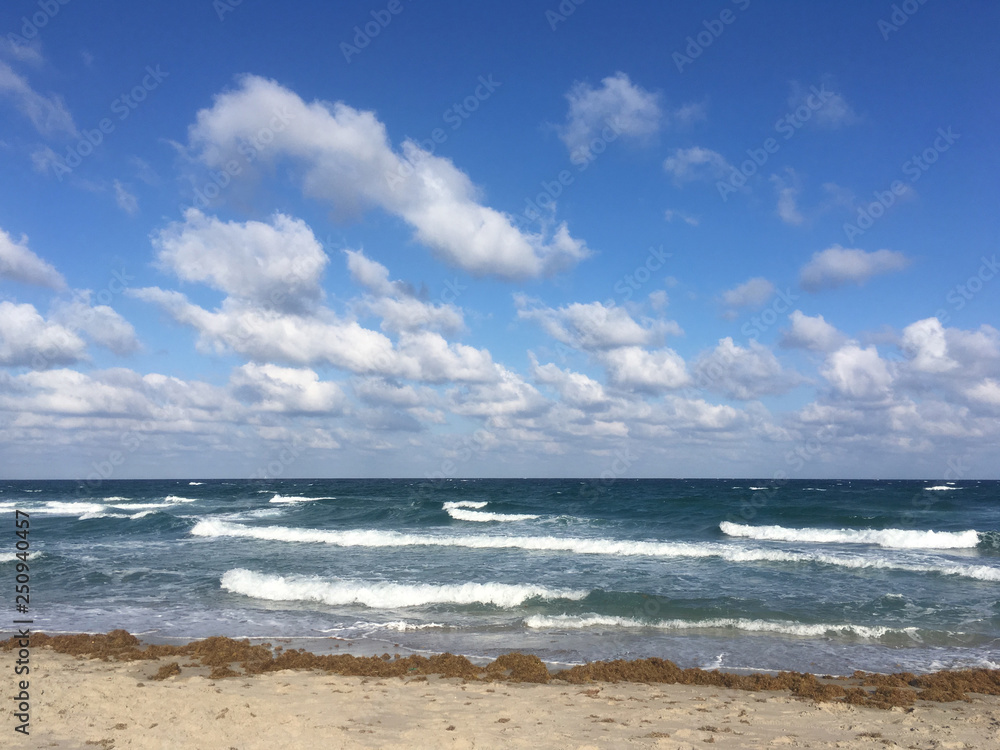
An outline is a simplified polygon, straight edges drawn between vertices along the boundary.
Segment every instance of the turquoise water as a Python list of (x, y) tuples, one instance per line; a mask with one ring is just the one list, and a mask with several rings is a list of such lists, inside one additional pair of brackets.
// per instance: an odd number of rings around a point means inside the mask
[(857, 669), (922, 671), (961, 666), (999, 667), (1000, 657), (1000, 483), (984, 481), (658, 480), (479, 480), (194, 480), (106, 481), (90, 487), (70, 482), (0, 482), (0, 509), (10, 520), (9, 549), (0, 548), (0, 578), (14, 579), (14, 508), (30, 513), (32, 611), (36, 630), (75, 632), (124, 628), (152, 639), (229, 636), (315, 639), (312, 650), (331, 650), (334, 643), (361, 652), (446, 651), (487, 658), (513, 649), (530, 651), (555, 664), (657, 655), (687, 666), (845, 674)]

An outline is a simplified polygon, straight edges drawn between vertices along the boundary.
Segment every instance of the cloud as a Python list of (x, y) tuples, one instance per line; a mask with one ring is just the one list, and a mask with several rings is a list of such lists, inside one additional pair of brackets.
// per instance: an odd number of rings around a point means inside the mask
[(597, 355), (597, 359), (607, 368), (609, 381), (614, 385), (623, 389), (651, 393), (657, 393), (689, 384), (690, 378), (683, 359), (673, 349), (665, 348), (652, 351), (648, 351), (638, 346), (628, 346), (607, 350)]
[(66, 281), (54, 267), (34, 254), (28, 247), (28, 238), (24, 234), (17, 243), (6, 231), (0, 228), (0, 279), (4, 278), (24, 283), (46, 287), (56, 290), (66, 289)]
[(528, 299), (521, 295), (516, 295), (515, 300), (518, 310), (518, 318), (537, 321), (546, 333), (563, 344), (588, 352), (605, 350), (617, 347), (654, 345), (662, 341), (666, 333), (678, 335), (682, 332), (676, 323), (663, 321), (647, 321), (646, 327), (637, 323), (624, 308), (613, 306), (607, 307), (602, 302), (575, 303), (556, 309), (545, 307), (528, 307)]
[(839, 395), (858, 400), (882, 400), (889, 396), (893, 377), (886, 362), (878, 354), (876, 347), (872, 346), (862, 349), (854, 342), (850, 342), (829, 355), (826, 362), (820, 371)]
[(773, 294), (775, 290), (774, 284), (763, 277), (754, 277), (732, 289), (724, 291), (721, 296), (722, 302), (730, 308), (758, 308), (764, 305)]
[[(808, 121), (818, 127), (829, 129), (835, 129), (856, 123), (860, 119), (851, 106), (841, 94), (829, 90), (825, 81), (818, 90), (815, 86), (808, 89), (803, 88), (797, 81), (792, 81), (791, 86), (791, 92), (788, 98), (788, 104), (791, 109), (795, 109), (805, 106), (813, 111)], [(810, 100), (823, 102), (818, 108), (813, 106)]]
[(106, 305), (92, 306), (91, 301), (91, 292), (87, 290), (78, 290), (71, 301), (59, 301), (54, 304), (50, 316), (53, 321), (75, 332), (81, 332), (94, 342), (119, 355), (132, 353), (140, 347), (133, 326), (113, 309)]
[(79, 362), (86, 357), (86, 346), (84, 341), (68, 327), (44, 319), (32, 304), (18, 304), (0, 300), (0, 365), (30, 367), (34, 369), (42, 369)]
[(663, 164), (665, 171), (673, 177), (675, 184), (680, 185), (687, 182), (698, 181), (712, 181), (727, 176), (733, 168), (722, 155), (715, 151), (698, 146), (684, 149), (676, 149), (673, 155), (667, 158)]
[(126, 188), (117, 178), (113, 183), (117, 205), (124, 211), (130, 215), (136, 214), (139, 208), (136, 196), (129, 192)]
[(159, 264), (182, 280), (205, 283), (236, 298), (286, 311), (304, 311), (316, 305), (324, 296), (319, 282), (329, 259), (305, 222), (279, 213), (274, 215), (269, 222), (224, 222), (191, 208), (184, 213), (184, 222), (174, 222), (152, 237)]
[(667, 209), (664, 214), (664, 217), (667, 221), (672, 223), (675, 218), (678, 218), (682, 220), (686, 223), (692, 226), (698, 226), (700, 222), (698, 218), (677, 210)]
[(814, 253), (811, 259), (800, 271), (800, 284), (802, 288), (813, 292), (828, 288), (835, 288), (848, 283), (863, 285), (873, 276), (905, 269), (910, 263), (909, 259), (901, 252), (882, 249), (869, 253), (859, 249), (846, 249), (836, 244), (825, 250)]
[(286, 368), (271, 364), (248, 363), (236, 369), (230, 377), (230, 384), (236, 396), (242, 400), (253, 404), (254, 408), (264, 411), (306, 415), (341, 413), (346, 405), (346, 398), (338, 383), (319, 380), (318, 374), (310, 369)]
[(539, 365), (534, 355), (529, 353), (531, 364), (531, 375), (535, 382), (551, 386), (558, 392), (562, 403), (588, 412), (605, 410), (609, 405), (610, 400), (601, 384), (584, 374), (562, 369), (554, 364)]
[(959, 367), (959, 363), (948, 356), (948, 346), (944, 327), (936, 317), (932, 317), (912, 323), (903, 330), (900, 347), (910, 358), (910, 366), (917, 371), (928, 373), (940, 373), (947, 372)]
[(710, 352), (701, 355), (695, 362), (692, 368), (698, 385), (709, 390), (720, 392), (730, 398), (742, 400), (755, 399), (761, 396), (785, 393), (802, 381), (798, 374), (785, 371), (773, 353), (757, 342), (751, 340), (747, 349), (736, 345), (730, 336), (720, 340), (718, 346)]
[(792, 324), (791, 329), (783, 331), (780, 346), (787, 348), (801, 348), (819, 352), (830, 352), (839, 348), (847, 341), (847, 336), (825, 321), (822, 315), (811, 317), (806, 315), (799, 310), (795, 310), (788, 316)]
[(495, 382), (482, 384), (473, 384), (448, 390), (452, 410), (457, 414), (492, 418), (516, 416), (537, 416), (549, 408), (550, 402), (517, 374), (501, 366), (497, 366), (499, 376)]
[(330, 202), (339, 213), (354, 213), (377, 207), (405, 220), (415, 231), (415, 237), (444, 262), (476, 276), (491, 276), (506, 280), (517, 280), (549, 274), (571, 267), (590, 254), (583, 241), (573, 238), (564, 222), (545, 234), (523, 233), (512, 224), (511, 216), (477, 203), (477, 192), (467, 175), (447, 159), (425, 152), (414, 141), (405, 141), (399, 154), (389, 144), (385, 127), (372, 112), (357, 110), (343, 103), (304, 102), (298, 95), (273, 81), (250, 75), (242, 77), (238, 89), (218, 95), (211, 108), (199, 111), (189, 133), (191, 148), (209, 168), (219, 168), (232, 159), (245, 163), (239, 147), (258, 142), (257, 134), (266, 128), (274, 138), (254, 152), (258, 162), (273, 163), (283, 156), (297, 162), (303, 191), (308, 196)]
[(61, 132), (75, 137), (78, 133), (72, 117), (60, 96), (54, 95), (45, 96), (35, 91), (23, 76), (18, 75), (7, 63), (0, 61), (0, 97), (6, 96), (11, 99), (16, 109), (29, 119), (40, 134), (47, 136)]
[[(600, 133), (609, 127), (618, 135), (636, 138), (648, 137), (658, 132), (663, 118), (658, 96), (632, 83), (626, 74), (619, 72), (603, 79), (601, 87), (596, 89), (586, 82), (576, 82), (566, 95), (569, 105), (566, 123), (559, 130), (559, 134), (573, 158), (591, 159), (590, 144), (600, 137)], [(698, 112), (696, 108), (682, 114), (686, 119), (697, 118)]]
[(805, 222), (805, 217), (800, 212), (797, 205), (798, 196), (801, 190), (799, 180), (793, 169), (787, 167), (785, 171), (786, 177), (782, 177), (776, 174), (772, 174), (770, 179), (775, 188), (777, 195), (777, 212), (782, 221), (791, 225), (800, 225)]
[(368, 289), (370, 294), (354, 305), (356, 310), (382, 317), (382, 330), (397, 332), (419, 330), (437, 330), (454, 333), (464, 329), (463, 317), (460, 309), (450, 304), (427, 303), (417, 298), (408, 285), (400, 281), (389, 281), (389, 272), (385, 266), (366, 257), (362, 251), (345, 250), (348, 260), (348, 268), (354, 281)]

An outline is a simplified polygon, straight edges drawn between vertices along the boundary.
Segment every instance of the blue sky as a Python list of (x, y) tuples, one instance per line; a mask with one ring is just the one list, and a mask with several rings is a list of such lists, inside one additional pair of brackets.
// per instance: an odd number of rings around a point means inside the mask
[(755, 0), (707, 3), (412, 3), (322, 4), (191, 0), (159, 5), (15, 0), (0, 13), (0, 469), (6, 477), (101, 479), (152, 476), (600, 476), (912, 477), (995, 478), (1000, 428), (1000, 360), (997, 190), (995, 5), (983, 2), (768, 4)]

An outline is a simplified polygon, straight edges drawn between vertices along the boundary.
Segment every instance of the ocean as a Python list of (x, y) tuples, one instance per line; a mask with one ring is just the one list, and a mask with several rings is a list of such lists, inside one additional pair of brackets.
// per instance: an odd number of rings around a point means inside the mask
[(212, 636), (287, 639), (318, 653), (456, 653), (484, 661), (511, 650), (535, 653), (555, 668), (600, 659), (662, 657), (681, 665), (732, 671), (792, 670), (843, 675), (858, 669), (885, 672), (1000, 666), (1000, 481), (698, 480), (459, 479), (455, 480), (118, 480), (82, 485), (67, 481), (0, 481), (0, 509), (9, 520), (0, 548), (0, 584), (13, 592), (16, 562), (14, 510), (26, 511), (30, 519), (30, 608), (34, 630), (49, 632), (103, 632), (120, 627), (156, 643)]

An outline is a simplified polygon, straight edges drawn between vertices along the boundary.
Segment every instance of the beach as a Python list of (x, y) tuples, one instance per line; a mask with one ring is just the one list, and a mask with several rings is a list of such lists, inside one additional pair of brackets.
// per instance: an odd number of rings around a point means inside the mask
[[(156, 659), (140, 658), (162, 646), (140, 646), (120, 631), (97, 639), (54, 640), (62, 654), (43, 641), (32, 649), (30, 737), (18, 735), (7, 721), (5, 747), (109, 748), (434, 748), (693, 748), (706, 743), (735, 748), (808, 747), (1000, 748), (1000, 695), (967, 694), (966, 699), (941, 702), (916, 699), (910, 705), (881, 708), (799, 697), (787, 691), (734, 690), (712, 686), (591, 681), (573, 683), (554, 678), (545, 684), (516, 681), (520, 666), (464, 678), (427, 674), (399, 677), (344, 675), (317, 669), (280, 669), (253, 667), (262, 647), (218, 638), (192, 647), (199, 654), (169, 654)], [(0, 682), (0, 699), (10, 706), (12, 680)], [(219, 656), (251, 659), (221, 666)]]

